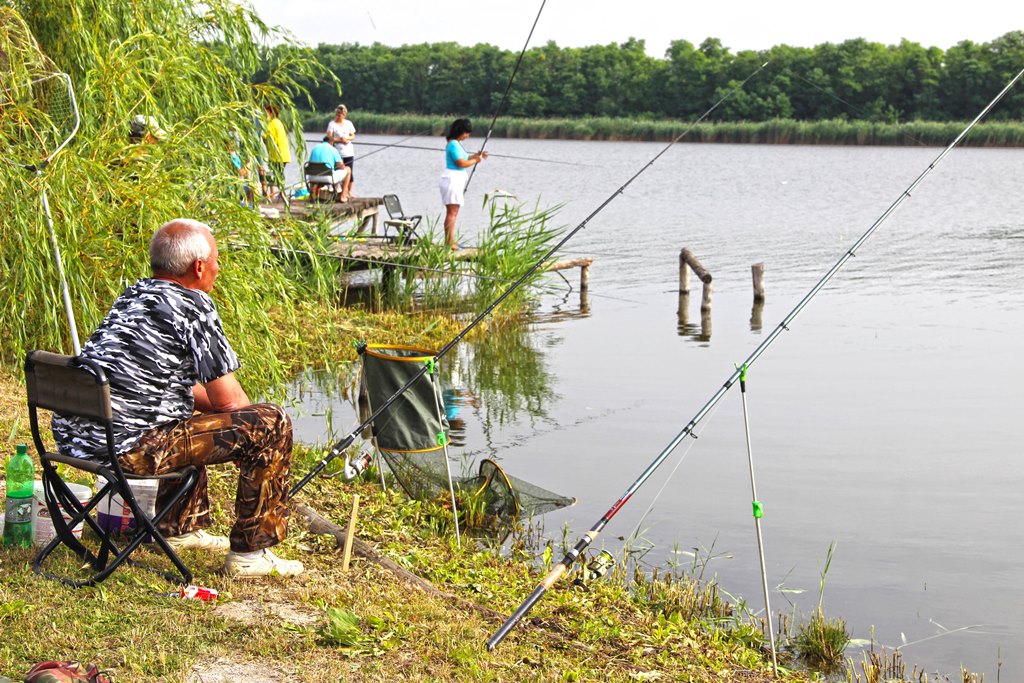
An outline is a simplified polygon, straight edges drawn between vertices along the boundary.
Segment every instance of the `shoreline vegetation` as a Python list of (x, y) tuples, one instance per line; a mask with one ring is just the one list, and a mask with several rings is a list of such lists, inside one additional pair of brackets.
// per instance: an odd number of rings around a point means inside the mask
[[(551, 119), (499, 117), (492, 130), (492, 137), (545, 140), (633, 141), (668, 142), (683, 134), (680, 142), (746, 144), (902, 146), (946, 146), (963, 130), (967, 122), (916, 121), (899, 123), (835, 119), (820, 121), (802, 121), (779, 119), (761, 122), (704, 122), (693, 124), (684, 121), (601, 117), (563, 118)], [(351, 116), (360, 133), (428, 138), (441, 137), (450, 121), (450, 116), (407, 114), (386, 114), (358, 111)], [(960, 144), (966, 147), (1024, 148), (1024, 121), (981, 121)], [(299, 119), (306, 133), (323, 133), (332, 114), (300, 110)], [(481, 129), (490, 119), (477, 118), (477, 127)]]

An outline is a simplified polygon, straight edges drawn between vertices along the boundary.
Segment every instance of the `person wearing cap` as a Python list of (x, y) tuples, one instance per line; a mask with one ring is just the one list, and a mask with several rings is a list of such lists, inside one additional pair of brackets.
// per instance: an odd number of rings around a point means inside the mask
[[(340, 201), (344, 202), (348, 201), (349, 191), (350, 173), (338, 151), (331, 143), (330, 135), (325, 135), (320, 143), (312, 148), (308, 160), (309, 164), (322, 164), (326, 169), (330, 169), (332, 182), (331, 187), (335, 197)], [(321, 174), (311, 173), (307, 164), (306, 172), (307, 176), (307, 183), (309, 177)], [(316, 183), (308, 183), (312, 185)]]
[(273, 199), (275, 186), (280, 193), (284, 186), (284, 168), (291, 160), (290, 148), (286, 131), (283, 124), (279, 118), (279, 107), (269, 104), (265, 106), (268, 121), (265, 138), (268, 154), (268, 160), (270, 168), (270, 176), (268, 183), (267, 197)]
[(327, 129), (327, 135), (339, 153), (345, 165), (349, 169), (348, 178), (348, 188), (342, 201), (346, 201), (352, 195), (354, 179), (354, 156), (355, 152), (353, 143), (356, 133), (354, 125), (347, 118), (348, 109), (345, 104), (339, 104), (335, 111), (335, 118), (329, 122)]
[(130, 127), (129, 138), (134, 142), (144, 142), (148, 144), (152, 144), (165, 139), (166, 133), (160, 126), (158, 121), (155, 117), (142, 115), (140, 114), (133, 117), (130, 123)]

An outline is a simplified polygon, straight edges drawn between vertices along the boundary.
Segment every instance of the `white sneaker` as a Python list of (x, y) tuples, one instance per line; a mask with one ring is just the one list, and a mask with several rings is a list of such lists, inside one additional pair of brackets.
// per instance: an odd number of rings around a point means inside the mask
[(232, 551), (227, 554), (224, 569), (225, 573), (240, 578), (270, 576), (292, 576), (300, 574), (305, 570), (301, 561), (284, 559), (277, 556), (269, 549), (263, 549), (262, 553), (254, 559), (247, 559), (243, 554)]
[(230, 543), (227, 537), (210, 534), (203, 529), (173, 537), (168, 537), (164, 540), (175, 550), (188, 549), (213, 550), (228, 550), (230, 547)]

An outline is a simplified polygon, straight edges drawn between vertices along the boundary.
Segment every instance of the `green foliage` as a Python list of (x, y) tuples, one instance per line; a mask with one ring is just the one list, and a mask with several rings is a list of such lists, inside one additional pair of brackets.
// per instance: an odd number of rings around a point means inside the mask
[[(70, 74), (82, 121), (77, 133), (43, 173), (35, 175), (11, 165), (0, 176), (0, 201), (6, 210), (0, 228), (0, 255), (7, 285), (0, 294), (0, 324), (6, 333), (0, 347), (0, 367), (17, 368), (27, 348), (71, 351), (57, 273), (41, 202), (42, 190), (47, 193), (81, 337), (85, 340), (127, 284), (148, 274), (148, 240), (156, 228), (169, 219), (185, 215), (211, 224), (221, 246), (223, 268), (214, 293), (230, 337), (251, 371), (250, 381), (265, 387), (283, 376), (280, 340), (273, 311), (293, 311), (292, 301), (327, 291), (329, 278), (316, 277), (328, 265), (314, 263), (314, 274), (297, 277), (267, 249), (271, 236), (259, 213), (241, 204), (242, 182), (229, 157), (233, 145), (246, 160), (260, 155), (259, 112), (265, 102), (282, 105), (282, 117), (302, 140), (290, 100), (303, 92), (299, 79), (320, 78), (337, 84), (304, 50), (286, 44), (269, 51), (264, 41), (272, 34), (251, 10), (227, 0), (195, 4), (187, 0), (140, 0), (129, 3), (108, 3), (97, 0), (59, 0), (43, 3), (15, 0), (12, 8), (0, 7), (0, 59), (8, 72), (0, 98), (0, 159), (37, 162), (54, 149), (52, 129), (61, 129), (57, 112), (33, 100), (32, 77), (61, 70)], [(135, 115), (154, 116), (166, 134), (153, 144), (129, 140), (129, 123)], [(270, 67), (261, 83), (252, 79), (259, 64)]]
[[(782, 118), (813, 122), (836, 118), (891, 123), (920, 120), (961, 121), (971, 118), (1024, 65), (1024, 32), (1016, 30), (982, 44), (964, 41), (946, 50), (904, 40), (891, 46), (858, 38), (806, 48), (778, 45), (766, 50), (732, 52), (714, 37), (696, 46), (684, 40), (673, 41), (662, 59), (647, 56), (643, 40), (575, 48), (557, 46), (553, 41), (526, 50), (502, 116), (548, 118), (666, 118), (689, 121), (701, 114), (712, 102), (767, 61), (770, 67), (712, 114), (713, 122), (760, 122)], [(345, 83), (345, 100), (359, 106), (361, 130), (369, 132), (363, 119), (368, 112), (411, 112), (449, 117), (452, 112), (491, 119), (519, 53), (484, 44), (464, 47), (450, 42), (399, 46), (319, 45), (316, 58)], [(317, 111), (331, 111), (338, 97), (325, 83), (307, 82)], [(1017, 88), (991, 116), (998, 120), (1018, 118), (1024, 101), (1024, 92)]]
[(334, 607), (326, 607), (327, 624), (321, 630), (324, 641), (328, 644), (341, 647), (351, 647), (359, 644), (364, 638), (362, 633), (359, 616), (350, 611)]
[(835, 544), (830, 543), (820, 575), (818, 604), (809, 621), (799, 625), (793, 643), (793, 648), (801, 659), (813, 668), (826, 672), (838, 671), (844, 664), (844, 652), (851, 639), (845, 620), (838, 618), (830, 620), (825, 617), (823, 610), (823, 597), (826, 579), (834, 552)]
[[(760, 121), (721, 122), (692, 124), (683, 120), (593, 117), (574, 119), (550, 119), (501, 117), (493, 128), (493, 136), (529, 139), (628, 140), (669, 142), (688, 130), (683, 141), (719, 143), (802, 144), (905, 146), (946, 146), (963, 130), (963, 123), (916, 120), (903, 122), (855, 120), (839, 118), (800, 122), (791, 118), (773, 118)], [(429, 134), (448, 125), (447, 117), (422, 115), (360, 113), (360, 130), (368, 133), (420, 136), (425, 130)], [(962, 146), (1024, 147), (1024, 126), (1015, 121), (981, 121), (963, 142)], [(301, 116), (308, 125), (319, 131), (324, 116), (304, 111)], [(411, 140), (404, 144), (428, 145)]]
[(850, 640), (850, 634), (843, 619), (839, 618), (832, 620), (827, 619), (820, 608), (813, 613), (809, 622), (799, 626), (793, 645), (799, 657), (810, 667), (826, 672), (838, 671), (844, 665), (844, 651)]

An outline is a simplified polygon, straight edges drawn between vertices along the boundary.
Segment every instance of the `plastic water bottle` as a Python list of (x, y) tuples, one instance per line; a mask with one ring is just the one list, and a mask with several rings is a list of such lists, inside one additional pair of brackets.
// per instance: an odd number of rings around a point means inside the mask
[(17, 445), (16, 453), (8, 462), (6, 468), (6, 490), (5, 523), (3, 533), (3, 542), (6, 547), (31, 548), (32, 538), (31, 524), (34, 487), (34, 465), (27, 453), (27, 445)]

